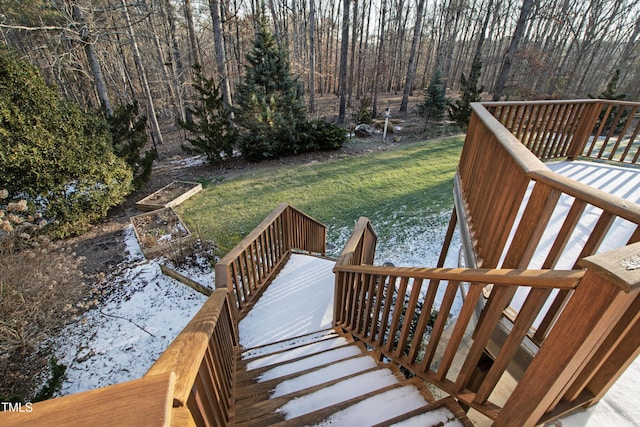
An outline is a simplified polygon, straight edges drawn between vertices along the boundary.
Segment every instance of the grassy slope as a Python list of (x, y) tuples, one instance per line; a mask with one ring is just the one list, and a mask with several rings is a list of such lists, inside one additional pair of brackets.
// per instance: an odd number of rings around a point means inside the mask
[[(192, 230), (198, 229), (203, 238), (214, 240), (222, 252), (226, 253), (281, 202), (286, 202), (329, 226), (330, 242), (332, 230), (351, 228), (359, 216), (368, 216), (374, 225), (401, 222), (408, 226), (426, 216), (439, 214), (443, 210), (450, 211), (452, 204), (452, 179), (459, 159), (463, 137), (454, 137), (411, 144), (395, 150), (319, 163), (268, 168), (248, 173), (228, 181), (206, 185), (203, 191), (180, 206), (179, 211)], [(378, 230), (383, 240), (385, 231)]]

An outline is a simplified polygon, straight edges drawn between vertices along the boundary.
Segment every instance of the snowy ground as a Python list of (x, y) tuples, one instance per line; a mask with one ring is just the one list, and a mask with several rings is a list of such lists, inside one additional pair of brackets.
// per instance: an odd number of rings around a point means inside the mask
[[(132, 228), (130, 225), (124, 230), (128, 254), (127, 258), (112, 274), (110, 281), (113, 288), (109, 296), (101, 308), (89, 311), (76, 323), (69, 326), (61, 334), (56, 344), (58, 361), (67, 367), (67, 378), (60, 393), (66, 395), (122, 382), (142, 377), (152, 364), (195, 314), (206, 300), (205, 296), (161, 273), (159, 260), (145, 260)], [(207, 277), (191, 277), (197, 281), (209, 280), (212, 285), (212, 273)]]
[[(157, 260), (147, 261), (143, 256), (131, 227), (125, 231), (128, 252), (127, 259), (113, 274), (111, 280), (115, 289), (99, 309), (88, 311), (81, 320), (67, 328), (56, 343), (58, 359), (67, 367), (67, 378), (60, 394), (70, 394), (140, 378), (198, 310), (207, 297), (162, 274)], [(589, 410), (556, 421), (562, 426), (598, 426), (603, 425), (640, 426), (640, 409), (634, 400), (640, 393), (640, 357), (625, 373), (599, 404)], [(311, 325), (330, 325), (332, 296), (325, 294), (323, 299), (314, 293), (307, 295), (308, 290), (317, 293), (318, 289), (297, 288), (289, 281), (291, 288), (279, 291), (281, 302), (286, 304), (285, 296), (297, 294), (298, 301), (305, 294), (307, 299), (317, 298), (318, 308), (312, 312), (304, 310), (298, 313), (298, 330), (280, 330), (270, 321), (270, 310), (257, 311), (247, 318), (258, 316), (251, 332), (241, 327), (241, 341), (247, 347), (259, 345), (262, 339), (283, 336), (294, 336)], [(441, 227), (408, 230), (403, 241), (394, 243), (402, 246), (402, 251), (381, 241), (377, 259), (380, 263), (389, 260), (398, 265), (434, 265), (445, 228)], [(181, 271), (203, 285), (213, 286), (213, 276), (211, 272), (203, 276), (200, 272)], [(341, 247), (342, 239), (338, 238), (334, 245)], [(281, 275), (291, 274), (287, 269)], [(349, 232), (334, 233), (340, 236)], [(326, 289), (333, 289), (328, 283)], [(307, 274), (313, 274), (312, 268)]]

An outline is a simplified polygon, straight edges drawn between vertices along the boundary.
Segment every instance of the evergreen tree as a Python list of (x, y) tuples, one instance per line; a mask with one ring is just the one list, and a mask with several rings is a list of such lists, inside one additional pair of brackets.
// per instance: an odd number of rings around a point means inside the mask
[(244, 156), (252, 160), (272, 158), (305, 151), (304, 133), (300, 132), (298, 128), (307, 126), (305, 106), (298, 81), (292, 77), (286, 53), (279, 44), (270, 30), (266, 18), (266, 14), (262, 12), (253, 48), (246, 56), (247, 63), (244, 82), (237, 87), (237, 102), (235, 112), (238, 125), (242, 128), (240, 133), (239, 146)]
[(187, 138), (196, 152), (204, 154), (212, 165), (232, 156), (233, 149), (237, 136), (236, 130), (232, 128), (228, 113), (224, 106), (223, 98), (213, 78), (205, 78), (200, 67), (196, 66), (193, 86), (199, 94), (195, 109), (187, 108), (194, 120), (186, 122), (178, 121), (179, 125), (191, 133), (195, 137)]
[(482, 68), (482, 64), (480, 60), (476, 59), (473, 63), (469, 75), (468, 79), (461, 73), (460, 81), (462, 93), (461, 99), (455, 101), (449, 108), (449, 117), (464, 129), (468, 126), (471, 114), (471, 110), (470, 103), (480, 101), (484, 87), (482, 86), (478, 87), (478, 82)]
[(125, 160), (133, 172), (133, 186), (138, 189), (150, 179), (153, 161), (157, 158), (157, 154), (156, 150), (148, 150), (143, 154), (141, 153), (148, 141), (148, 135), (146, 131), (147, 119), (144, 115), (140, 116), (138, 103), (135, 100), (133, 103), (120, 106), (114, 111), (112, 116), (107, 119), (111, 131), (114, 153), (119, 157)]
[[(600, 94), (600, 99), (615, 100), (622, 100), (627, 96), (624, 94), (617, 94), (617, 88), (620, 76), (620, 70), (616, 69), (613, 75), (607, 85), (606, 90)], [(591, 95), (588, 95), (592, 98), (595, 98)]]
[(425, 92), (425, 98), (423, 102), (417, 106), (418, 113), (421, 117), (425, 117), (425, 124), (441, 122), (444, 118), (445, 113), (449, 104), (449, 99), (445, 96), (446, 94), (440, 71), (436, 71), (428, 87)]
[[(607, 85), (606, 89), (601, 93), (599, 97), (596, 97), (591, 94), (587, 95), (592, 99), (596, 99), (596, 98), (615, 101), (621, 100), (625, 98), (626, 94), (617, 94), (617, 87), (620, 75), (620, 70), (616, 69), (613, 75)], [(611, 110), (608, 116), (607, 115), (603, 132), (608, 132), (611, 128), (613, 120), (618, 114), (620, 107), (616, 105)], [(625, 109), (620, 116), (616, 127), (616, 131), (620, 131), (622, 126), (629, 114), (629, 110)], [(598, 129), (603, 120), (605, 120), (605, 116), (608, 106), (604, 105), (600, 114), (598, 122), (596, 124), (595, 129)]]

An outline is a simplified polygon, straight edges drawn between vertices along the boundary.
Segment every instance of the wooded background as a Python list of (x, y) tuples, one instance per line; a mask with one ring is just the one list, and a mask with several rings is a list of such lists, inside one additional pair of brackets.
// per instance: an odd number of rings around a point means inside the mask
[[(450, 97), (457, 94), (461, 73), (468, 75), (474, 58), (479, 58), (483, 65), (480, 81), (488, 98), (515, 99), (583, 98), (601, 93), (617, 69), (621, 71), (617, 90), (631, 100), (640, 97), (639, 72), (640, 0), (275, 0), (76, 0), (0, 0), (0, 33), (5, 43), (39, 68), (49, 83), (57, 85), (66, 97), (87, 108), (101, 108), (109, 113), (115, 106), (137, 100), (146, 108), (152, 130), (158, 129), (157, 119), (185, 119), (185, 107), (193, 97), (191, 85), (194, 64), (200, 64), (206, 75), (217, 77), (226, 101), (232, 104), (235, 87), (243, 79), (245, 54), (252, 48), (258, 16), (264, 10), (279, 41), (287, 51), (292, 69), (302, 83), (309, 112), (316, 112), (316, 96), (343, 94), (346, 106), (358, 106), (358, 99), (370, 98), (374, 115), (379, 115), (378, 96), (386, 92), (405, 96), (399, 110), (406, 110), (408, 97), (421, 95), (436, 70), (440, 71)], [(159, 130), (154, 136), (162, 142)]]

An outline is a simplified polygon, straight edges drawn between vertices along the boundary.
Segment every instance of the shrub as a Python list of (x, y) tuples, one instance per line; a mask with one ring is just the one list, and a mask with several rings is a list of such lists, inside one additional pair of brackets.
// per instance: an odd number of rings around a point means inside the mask
[(442, 121), (450, 101), (446, 96), (445, 88), (444, 88), (441, 75), (439, 71), (436, 71), (429, 85), (425, 91), (425, 97), (422, 103), (417, 106), (418, 113), (421, 117), (425, 117), (426, 123), (434, 123)]
[(83, 301), (87, 292), (80, 266), (81, 260), (68, 250), (52, 242), (47, 238), (38, 234), (37, 218), (32, 218), (25, 200), (7, 203), (8, 192), (3, 189), (0, 193), (0, 217), (3, 223), (0, 236), (0, 332), (0, 400), (23, 401), (30, 400), (36, 396), (45, 397), (58, 385), (61, 374), (59, 365), (51, 365), (52, 378), (43, 390), (37, 391), (42, 382), (41, 373), (48, 372), (52, 351), (44, 345), (47, 339), (52, 336), (76, 314), (97, 302), (92, 300)]
[(194, 137), (188, 139), (195, 151), (205, 155), (210, 164), (220, 163), (224, 160), (231, 157), (237, 136), (237, 131), (230, 126), (229, 114), (225, 111), (222, 96), (213, 78), (205, 78), (200, 67), (196, 67), (195, 74), (195, 80), (193, 86), (198, 93), (199, 97), (196, 101), (197, 107), (189, 111), (196, 120), (187, 122), (178, 121), (179, 126), (191, 133)]
[(132, 173), (124, 161), (114, 154), (111, 135), (106, 121), (99, 114), (82, 112), (77, 105), (59, 99), (57, 92), (47, 86), (40, 74), (31, 65), (4, 49), (0, 49), (0, 168), (3, 172), (0, 176), (0, 187), (27, 200), (32, 208), (45, 214), (48, 219), (56, 221), (55, 234), (60, 237), (84, 231), (90, 222), (105, 215), (110, 207), (119, 204), (131, 190)]
[(484, 89), (483, 85), (478, 85), (482, 67), (482, 63), (478, 60), (474, 60), (468, 79), (461, 73), (460, 80), (460, 86), (462, 93), (461, 99), (457, 100), (449, 106), (449, 117), (465, 130), (469, 123), (471, 115), (471, 108), (470, 103), (481, 101), (481, 95)]
[(320, 120), (312, 120), (314, 121), (307, 122), (301, 131), (305, 136), (306, 143), (303, 145), (304, 151), (325, 151), (336, 150), (342, 147), (346, 139), (346, 131), (338, 125)]
[(373, 117), (371, 105), (371, 99), (367, 97), (362, 97), (360, 101), (358, 108), (352, 112), (352, 119), (355, 125), (362, 124), (371, 124)]

